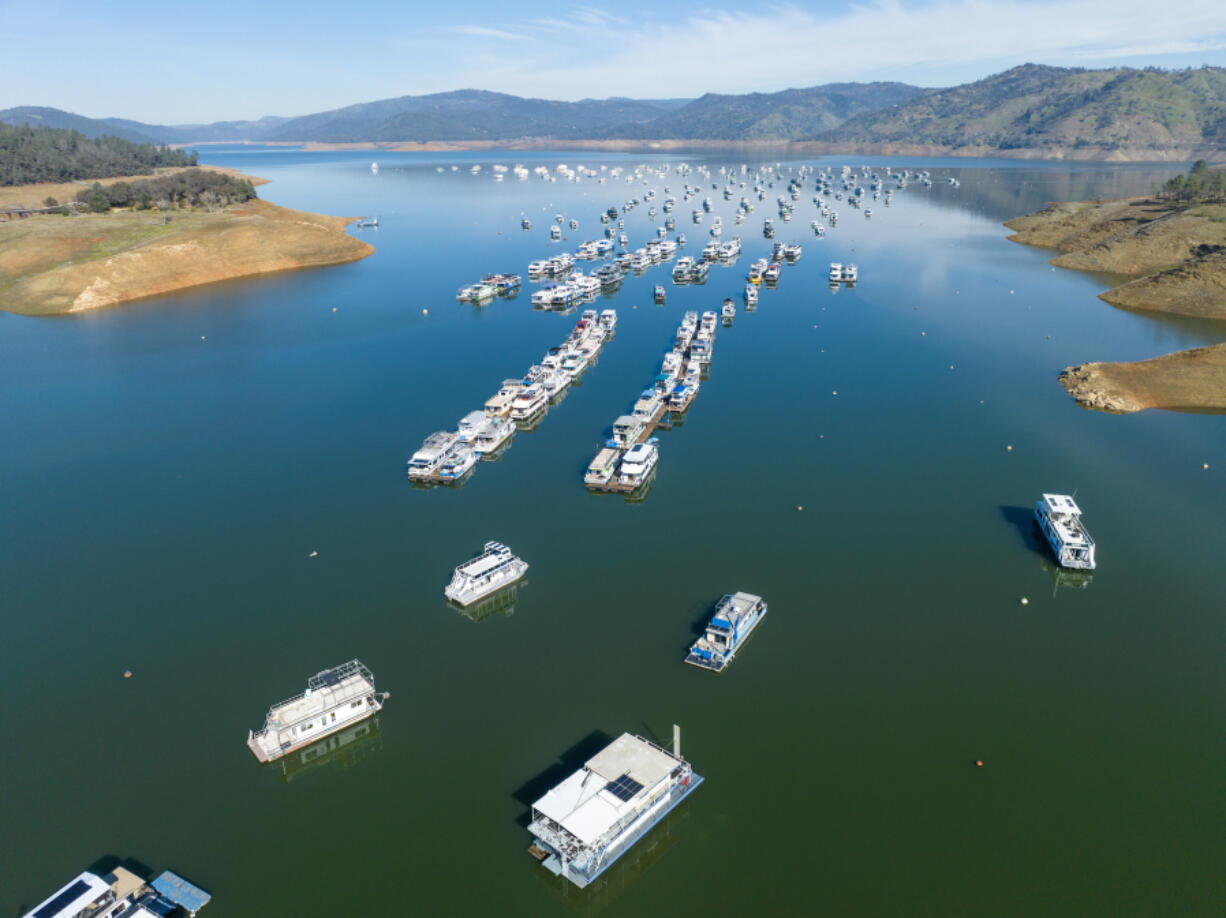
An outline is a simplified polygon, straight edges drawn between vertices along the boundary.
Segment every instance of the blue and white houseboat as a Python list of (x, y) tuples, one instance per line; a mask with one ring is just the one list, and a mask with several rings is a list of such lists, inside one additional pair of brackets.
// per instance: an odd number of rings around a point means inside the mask
[(1081, 510), (1070, 495), (1044, 493), (1037, 503), (1035, 512), (1037, 524), (1048, 542), (1058, 562), (1062, 567), (1080, 570), (1092, 570), (1096, 567), (1095, 554), (1095, 544), (1081, 521)]
[(720, 672), (730, 663), (739, 649), (766, 614), (768, 606), (762, 597), (742, 592), (723, 596), (717, 606), (716, 610), (703, 635), (692, 646), (685, 660), (689, 664)]

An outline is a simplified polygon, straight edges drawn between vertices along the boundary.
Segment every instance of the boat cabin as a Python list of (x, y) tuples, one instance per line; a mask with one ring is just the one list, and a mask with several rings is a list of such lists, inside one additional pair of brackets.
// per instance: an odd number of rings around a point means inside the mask
[(601, 449), (589, 464), (585, 476), (585, 483), (603, 485), (608, 483), (614, 475), (619, 457), (619, 451), (615, 449), (606, 447)]
[(620, 448), (629, 448), (639, 437), (643, 433), (645, 426), (643, 419), (632, 415), (623, 415), (614, 422), (613, 429), (613, 439)]

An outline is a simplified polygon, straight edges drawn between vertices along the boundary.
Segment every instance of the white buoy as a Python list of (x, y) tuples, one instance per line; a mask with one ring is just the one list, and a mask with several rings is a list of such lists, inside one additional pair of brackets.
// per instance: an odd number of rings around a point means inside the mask
[(1020, 604), (1023, 605), (1028, 605), (1029, 601), (1027, 597), (1023, 596), (1020, 600)]
[(1011, 451), (1013, 450), (1013, 446), (1011, 445), (1007, 445), (1006, 447), (1006, 451)]
[(314, 550), (309, 553), (309, 557), (313, 558), (318, 556), (318, 551)]
[(126, 669), (123, 673), (123, 678), (128, 679), (132, 678), (133, 674), (130, 669)]
[(333, 313), (335, 313), (338, 311), (336, 306), (332, 308)]
[(428, 309), (424, 308), (423, 308), (422, 312), (423, 316), (428, 316)]

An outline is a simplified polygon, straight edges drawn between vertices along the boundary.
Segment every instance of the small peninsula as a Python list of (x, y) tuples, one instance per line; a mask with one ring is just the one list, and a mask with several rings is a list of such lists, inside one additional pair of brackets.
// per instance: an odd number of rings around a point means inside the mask
[[(0, 310), (34, 316), (69, 314), (221, 281), (275, 272), (358, 261), (375, 251), (369, 244), (344, 233), (350, 219), (306, 213), (259, 201), (254, 187), (264, 181), (226, 169), (195, 165), (195, 155), (107, 138), (91, 142), (75, 132), (43, 128), (9, 128), (0, 132), (0, 146), (9, 152), (0, 190)], [(133, 167), (154, 170), (141, 176), (123, 173)], [(109, 177), (83, 181), (81, 175)], [(35, 183), (17, 184), (13, 181), (33, 178)]]
[[(1122, 276), (1125, 282), (1099, 295), (1102, 300), (1121, 308), (1226, 321), (1226, 174), (1198, 162), (1187, 176), (1176, 176), (1156, 195), (1114, 200), (1055, 203), (1041, 211), (1005, 223), (1016, 232), (1009, 240), (1062, 252), (1049, 262), (1055, 266)], [(1064, 369), (1059, 378), (1071, 395), (1086, 407), (1127, 413), (1156, 407), (1171, 410), (1226, 410), (1226, 343), (1131, 363), (1091, 363)]]

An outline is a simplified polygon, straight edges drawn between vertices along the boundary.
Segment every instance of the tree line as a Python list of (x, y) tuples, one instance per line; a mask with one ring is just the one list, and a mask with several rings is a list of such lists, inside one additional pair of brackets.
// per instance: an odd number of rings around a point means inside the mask
[(257, 196), (249, 180), (205, 169), (184, 171), (131, 182), (117, 182), (106, 186), (96, 183), (78, 193), (77, 200), (91, 212), (105, 212), (114, 207), (167, 210), (177, 208), (205, 207), (211, 210), (247, 201)]
[(163, 146), (135, 143), (111, 136), (88, 138), (78, 131), (26, 125), (0, 124), (0, 185), (18, 185), (39, 182), (64, 182), (87, 178), (101, 178), (147, 173), (159, 167), (196, 166), (197, 155)]
[(1204, 159), (1195, 162), (1186, 175), (1178, 175), (1164, 183), (1160, 197), (1186, 204), (1215, 203), (1226, 203), (1226, 171), (1210, 169)]

